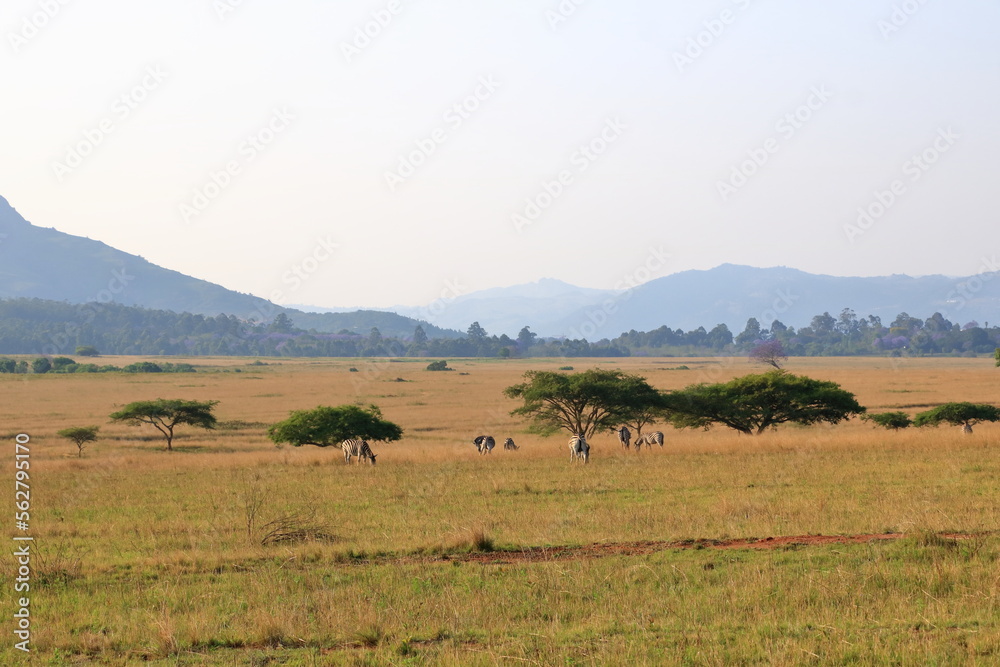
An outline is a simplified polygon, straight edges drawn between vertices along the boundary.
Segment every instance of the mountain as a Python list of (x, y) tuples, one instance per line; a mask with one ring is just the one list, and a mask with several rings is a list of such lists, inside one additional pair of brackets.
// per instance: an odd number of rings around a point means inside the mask
[(343, 330), (366, 334), (376, 325), (384, 336), (410, 337), (419, 323), (431, 337), (458, 337), (459, 333), (391, 313), (372, 311), (321, 314), (304, 312), (279, 306), (259, 297), (230, 290), (218, 285), (157, 266), (141, 257), (118, 250), (101, 242), (29, 224), (4, 198), (0, 196), (0, 298), (31, 297), (72, 303), (111, 302), (152, 309), (214, 316), (221, 313), (270, 322), (278, 313), (285, 312), (297, 327), (335, 333)]
[(725, 323), (734, 334), (741, 332), (750, 317), (756, 318), (765, 329), (776, 319), (796, 328), (809, 325), (814, 316), (827, 312), (836, 318), (844, 308), (851, 308), (858, 317), (877, 316), (888, 326), (902, 311), (923, 320), (937, 311), (956, 323), (1000, 321), (1000, 282), (992, 271), (967, 278), (953, 278), (940, 275), (917, 277), (898, 275), (879, 277), (840, 277), (812, 274), (785, 267), (763, 268), (726, 264), (710, 270), (685, 271), (650, 281), (618, 296), (609, 308), (583, 308), (558, 322), (553, 329), (571, 337), (587, 334), (589, 340), (612, 337), (629, 330), (647, 331), (662, 326), (689, 330), (702, 326), (709, 330), (718, 323)]
[(614, 296), (613, 291), (577, 287), (555, 279), (544, 279), (531, 283), (484, 290), (456, 297), (452, 300), (442, 299), (422, 307), (394, 307), (394, 312), (433, 322), (439, 326), (466, 331), (472, 322), (479, 322), (490, 335), (506, 334), (514, 338), (526, 324), (533, 332), (545, 335), (560, 335), (559, 323), (581, 309)]

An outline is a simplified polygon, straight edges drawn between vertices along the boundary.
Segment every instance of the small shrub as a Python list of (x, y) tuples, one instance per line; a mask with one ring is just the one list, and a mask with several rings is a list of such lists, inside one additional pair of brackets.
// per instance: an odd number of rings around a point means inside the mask
[(571, 366), (563, 366), (558, 368), (558, 370), (567, 371), (573, 371), (575, 367)]
[(85, 346), (77, 346), (75, 350), (75, 354), (79, 356), (93, 357), (100, 356), (100, 354), (96, 347), (87, 345)]
[(440, 361), (431, 362), (426, 368), (426, 370), (431, 371), (449, 371), (454, 370), (447, 366), (448, 361), (444, 360), (438, 360)]

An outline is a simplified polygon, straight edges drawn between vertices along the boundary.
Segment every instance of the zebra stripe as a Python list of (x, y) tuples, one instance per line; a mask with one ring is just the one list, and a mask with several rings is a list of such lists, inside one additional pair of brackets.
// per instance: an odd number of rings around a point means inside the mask
[(659, 431), (655, 431), (638, 437), (635, 442), (636, 452), (641, 449), (642, 444), (646, 444), (647, 448), (650, 448), (654, 443), (657, 444), (662, 448), (664, 439), (663, 433)]
[(356, 439), (347, 439), (342, 444), (342, 448), (345, 458), (345, 463), (350, 463), (351, 458), (357, 456), (359, 465), (363, 459), (367, 459), (372, 465), (376, 465), (376, 456), (372, 451), (367, 441)]
[(631, 434), (629, 430), (626, 426), (621, 426), (616, 432), (619, 440), (625, 450), (627, 450), (630, 448), (630, 444)]
[(572, 437), (569, 442), (569, 447), (571, 456), (570, 461), (581, 460), (586, 464), (589, 459), (589, 452), (590, 448), (583, 435), (578, 434)]
[(504, 442), (503, 446), (504, 450), (517, 450), (520, 448), (514, 443), (513, 439), (508, 437)]

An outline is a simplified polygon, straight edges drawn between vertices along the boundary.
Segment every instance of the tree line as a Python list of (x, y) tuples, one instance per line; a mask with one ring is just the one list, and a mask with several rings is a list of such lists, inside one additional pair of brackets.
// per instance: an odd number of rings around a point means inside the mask
[(408, 338), (383, 336), (376, 327), (363, 334), (344, 330), (334, 333), (297, 328), (284, 312), (268, 322), (246, 321), (231, 315), (208, 316), (149, 309), (112, 303), (80, 305), (37, 299), (0, 300), (0, 354), (65, 355), (75, 348), (88, 346), (108, 355), (146, 355), (306, 357), (591, 357), (744, 355), (763, 342), (778, 341), (788, 356), (892, 355), (975, 355), (994, 352), (1000, 345), (1000, 327), (975, 322), (955, 323), (936, 312), (925, 320), (902, 313), (885, 325), (878, 316), (859, 317), (847, 307), (836, 318), (827, 312), (813, 317), (809, 325), (796, 329), (776, 320), (766, 325), (751, 317), (742, 331), (734, 335), (725, 324), (685, 331), (664, 325), (648, 332), (628, 331), (615, 338), (590, 341), (584, 339), (540, 338), (525, 325), (516, 337), (489, 334), (478, 322), (472, 322), (463, 338), (430, 338), (419, 324)]

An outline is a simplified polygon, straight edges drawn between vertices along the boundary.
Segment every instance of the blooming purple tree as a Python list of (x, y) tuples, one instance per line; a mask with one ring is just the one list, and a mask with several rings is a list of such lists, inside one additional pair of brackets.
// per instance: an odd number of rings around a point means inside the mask
[(784, 350), (780, 340), (775, 339), (766, 341), (756, 341), (749, 354), (750, 361), (772, 366), (776, 369), (781, 369), (780, 362), (787, 361), (788, 357)]

